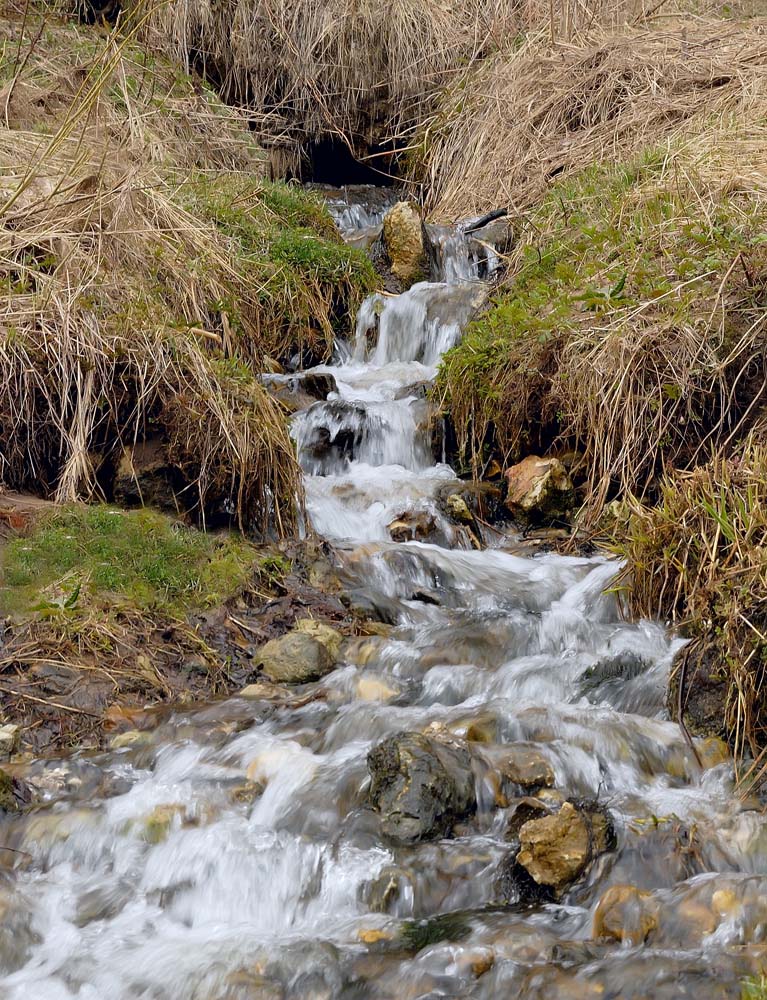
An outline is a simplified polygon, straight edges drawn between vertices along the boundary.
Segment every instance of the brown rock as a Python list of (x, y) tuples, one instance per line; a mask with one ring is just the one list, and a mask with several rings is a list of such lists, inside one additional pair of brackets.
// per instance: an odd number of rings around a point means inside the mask
[(417, 540), (421, 541), (427, 539), (437, 526), (433, 515), (425, 511), (404, 512), (387, 526), (393, 541), (402, 542)]
[(569, 802), (565, 802), (556, 814), (531, 820), (520, 828), (520, 851), (517, 857), (518, 864), (525, 868), (538, 884), (561, 888), (574, 881), (583, 872), (591, 857), (589, 825), (583, 815)]
[(529, 456), (506, 471), (507, 489), (506, 506), (513, 514), (534, 515), (544, 517), (563, 516), (573, 503), (573, 486), (566, 469), (558, 459)]
[(554, 772), (547, 758), (535, 748), (520, 745), (509, 747), (497, 764), (502, 777), (513, 783), (527, 789), (542, 787), (552, 787), (554, 783)]
[(609, 888), (600, 899), (594, 917), (593, 938), (611, 938), (618, 941), (638, 945), (644, 942), (651, 932), (657, 928), (657, 907), (651, 893), (629, 885), (616, 885)]

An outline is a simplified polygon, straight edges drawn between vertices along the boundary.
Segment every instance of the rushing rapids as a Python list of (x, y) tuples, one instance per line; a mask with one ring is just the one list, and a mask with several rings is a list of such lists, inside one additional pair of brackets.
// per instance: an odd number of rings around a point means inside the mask
[[(264, 698), (236, 698), (175, 715), (126, 747), (95, 756), (35, 763), (29, 777), (44, 799), (43, 806), (5, 822), (6, 872), (0, 887), (2, 996), (8, 1000), (338, 1000), (438, 998), (739, 997), (742, 979), (759, 971), (767, 919), (767, 825), (753, 803), (734, 796), (732, 762), (715, 746), (691, 747), (663, 707), (667, 674), (679, 643), (655, 622), (626, 623), (609, 588), (617, 569), (610, 560), (544, 554), (531, 559), (499, 549), (470, 550), (436, 500), (456, 476), (444, 462), (423, 388), (484, 293), (464, 238), (454, 233), (442, 240), (444, 282), (418, 284), (400, 297), (371, 297), (361, 309), (353, 342), (339, 345), (336, 363), (317, 370), (334, 376), (338, 392), (295, 416), (294, 433), (305, 474), (308, 512), (315, 530), (334, 543), (351, 584), (395, 626), (382, 634), (346, 641), (338, 668), (306, 690), (315, 696), (277, 705)], [(367, 754), (382, 740), (400, 733), (439, 733), (472, 759), (463, 779), (471, 783), (477, 806), (445, 835), (407, 843), (383, 835), (380, 816), (371, 806)], [(615, 840), (567, 890), (531, 902), (508, 874), (515, 808), (556, 810), (566, 801), (609, 810)], [(513, 745), (533, 756), (543, 791), (497, 786), (495, 761)], [(392, 542), (387, 527), (402, 511), (429, 512), (444, 543)], [(372, 212), (337, 210), (341, 224), (370, 226)]]

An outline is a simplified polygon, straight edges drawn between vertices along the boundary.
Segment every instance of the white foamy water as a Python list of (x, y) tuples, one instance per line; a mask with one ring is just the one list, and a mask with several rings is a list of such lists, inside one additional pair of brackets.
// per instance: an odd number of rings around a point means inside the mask
[[(454, 344), (481, 295), (464, 256), (465, 240), (443, 240), (444, 282), (418, 285), (398, 298), (374, 296), (361, 308), (352, 351), (321, 371), (333, 373), (339, 392), (296, 417), (293, 430), (306, 476), (307, 511), (316, 532), (337, 542), (350, 590), (394, 624), (390, 633), (346, 641), (337, 670), (304, 692), (321, 696), (293, 705), (235, 698), (180, 713), (123, 750), (43, 766), (36, 774), (46, 802), (26, 816), (4, 821), (2, 842), (13, 849), (0, 890), (0, 996), (9, 1000), (380, 1000), (429, 998), (738, 997), (767, 896), (767, 828), (760, 813), (734, 799), (728, 761), (701, 772), (692, 750), (664, 707), (666, 678), (679, 643), (655, 622), (627, 622), (609, 589), (618, 568), (612, 560), (469, 550), (441, 512), (438, 499), (457, 476), (436, 459), (428, 403), (423, 394), (442, 352)], [(560, 901), (528, 910), (498, 904), (497, 875), (510, 846), (505, 834), (508, 807), (490, 780), (492, 756), (518, 740), (544, 754), (562, 797), (599, 801), (613, 816), (618, 844), (583, 883)], [(479, 812), (450, 838), (403, 848), (385, 842), (368, 801), (367, 753), (383, 736), (436, 725), (472, 741)], [(659, 944), (641, 947), (589, 941), (596, 904), (604, 888), (624, 881), (653, 893), (660, 912)], [(442, 544), (391, 541), (388, 524), (408, 512), (433, 515)], [(443, 925), (408, 924), (448, 914)]]

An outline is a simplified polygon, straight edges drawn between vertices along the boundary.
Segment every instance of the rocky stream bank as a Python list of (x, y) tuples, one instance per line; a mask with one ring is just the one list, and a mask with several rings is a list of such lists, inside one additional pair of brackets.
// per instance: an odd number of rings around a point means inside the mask
[[(668, 673), (684, 642), (653, 620), (628, 621), (612, 588), (620, 566), (605, 554), (556, 552), (567, 542), (576, 488), (566, 456), (533, 456), (478, 483), (460, 479), (445, 460), (452, 453), (428, 392), (441, 357), (487, 294), (497, 244), (465, 228), (430, 232), (396, 205), (393, 218), (409, 216), (408, 260), (419, 267), (405, 281), (382, 214), (339, 191), (331, 207), (347, 240), (374, 244), (380, 264), (403, 283), (398, 292), (371, 295), (329, 364), (264, 373), (262, 383), (291, 417), (306, 499), (303, 540), (231, 551), (224, 540), (203, 555), (205, 566), (227, 566), (221, 600), (204, 607), (186, 577), (158, 583), (178, 601), (171, 622), (114, 608), (110, 635), (86, 631), (86, 616), (103, 612), (70, 575), (44, 590), (43, 620), (69, 622), (67, 657), (40, 648), (35, 623), (11, 624), (4, 639), (0, 692), (4, 712), (0, 961), (8, 1000), (34, 995), (42, 1000), (176, 1000), (251, 1000), (473, 997), (736, 998), (765, 962), (767, 830), (758, 796), (737, 797), (731, 752), (720, 739), (691, 739), (665, 708)], [(19, 498), (6, 498), (3, 510), (19, 565), (71, 537), (71, 521), (44, 544)], [(190, 528), (152, 524), (144, 546), (182, 544)], [(134, 455), (131, 475), (143, 494), (141, 462)], [(89, 580), (101, 579), (98, 550)]]

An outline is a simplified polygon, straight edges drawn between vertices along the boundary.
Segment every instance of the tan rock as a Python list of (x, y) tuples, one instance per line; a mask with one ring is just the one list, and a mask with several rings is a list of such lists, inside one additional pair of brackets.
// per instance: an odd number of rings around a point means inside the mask
[(291, 693), (288, 688), (277, 685), (265, 683), (254, 683), (245, 686), (238, 693), (238, 697), (244, 698), (250, 700), (279, 700), (290, 697)]
[(287, 684), (294, 683), (303, 683), (319, 679), (333, 669), (335, 661), (325, 644), (312, 636), (302, 632), (294, 631), (277, 639), (271, 640), (259, 649), (256, 662), (270, 681)]
[(609, 938), (639, 946), (657, 927), (657, 905), (650, 893), (629, 885), (616, 885), (609, 888), (600, 899), (594, 916), (593, 931), (593, 938)]
[(528, 872), (537, 883), (555, 888), (561, 888), (575, 880), (584, 870), (590, 859), (590, 834), (587, 821), (571, 802), (565, 802), (556, 814), (528, 821), (520, 829), (520, 849), (517, 860)]
[(558, 459), (529, 456), (506, 471), (507, 489), (506, 506), (513, 513), (517, 514), (549, 516), (563, 515), (573, 503), (573, 486), (566, 469)]
[(360, 700), (370, 702), (387, 702), (398, 696), (400, 692), (396, 689), (388, 685), (381, 679), (369, 676), (363, 676), (358, 679), (356, 686), (356, 695)]
[(295, 630), (303, 634), (309, 635), (325, 646), (333, 659), (337, 661), (344, 637), (339, 631), (327, 624), (315, 619), (299, 619), (295, 625)]
[(534, 748), (519, 745), (508, 747), (498, 764), (499, 769), (503, 777), (509, 781), (524, 788), (551, 787), (554, 783), (554, 773), (550, 763), (544, 755)]
[(383, 222), (383, 240), (390, 263), (393, 274), (407, 286), (426, 278), (426, 258), (421, 217), (417, 210), (411, 203), (402, 201), (395, 204), (387, 213)]
[(18, 749), (21, 735), (21, 730), (18, 725), (10, 724), (0, 725), (0, 760), (8, 761), (13, 753)]

